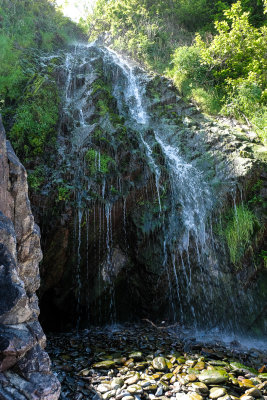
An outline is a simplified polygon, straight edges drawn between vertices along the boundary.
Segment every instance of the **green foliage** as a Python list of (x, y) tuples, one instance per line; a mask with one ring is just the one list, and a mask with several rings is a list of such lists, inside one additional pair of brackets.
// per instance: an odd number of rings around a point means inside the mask
[(71, 188), (73, 187), (66, 185), (62, 186), (59, 186), (57, 189), (58, 193), (56, 201), (59, 202), (59, 201), (63, 201), (65, 202), (70, 200), (71, 192)]
[[(213, 21), (222, 19), (224, 10), (228, 9), (235, 0), (169, 0), (165, 1), (161, 0), (146, 0), (142, 1), (138, 0), (97, 0), (93, 14), (88, 16), (82, 23), (83, 28), (87, 30), (91, 40), (96, 39), (100, 33), (107, 32), (113, 41), (113, 46), (118, 49), (126, 51), (132, 56), (142, 61), (149, 67), (160, 72), (164, 71), (170, 61), (171, 55), (177, 47), (186, 44), (190, 44), (192, 40), (192, 35), (190, 32), (213, 30)], [(264, 20), (263, 11), (263, 4), (261, 0), (242, 0), (242, 5), (244, 9), (251, 12), (253, 23), (261, 24)]]
[(221, 95), (219, 90), (213, 86), (214, 82), (214, 79), (207, 66), (202, 64), (200, 50), (197, 46), (183, 46), (176, 49), (173, 56), (172, 63), (171, 62), (172, 68), (168, 70), (168, 75), (172, 78), (184, 97), (189, 100), (192, 99), (201, 106), (202, 110), (211, 114), (216, 114), (220, 111), (221, 105)]
[(30, 188), (35, 191), (35, 192), (39, 190), (41, 185), (43, 184), (45, 180), (45, 176), (44, 167), (43, 165), (40, 165), (33, 170), (28, 171), (28, 183)]
[(0, 111), (3, 115), (8, 134), (16, 150), (26, 165), (35, 156), (41, 154), (47, 142), (51, 146), (51, 136), (55, 135), (54, 129), (57, 122), (59, 100), (54, 78), (50, 72), (45, 75), (40, 72), (40, 61), (39, 57), (43, 52), (55, 50), (64, 46), (75, 38), (82, 37), (81, 29), (58, 11), (56, 11), (54, 1), (46, 0), (0, 0)]
[(55, 128), (58, 121), (59, 96), (57, 86), (52, 74), (44, 75), (36, 74), (32, 84), (28, 85), (24, 95), (24, 102), (19, 105), (16, 112), (15, 122), (9, 134), (15, 149), (19, 155), (21, 157), (28, 162), (34, 157), (40, 155), (44, 152), (44, 148), (54, 144), (56, 132)]
[(257, 220), (255, 216), (247, 207), (243, 206), (237, 206), (230, 214), (228, 217), (228, 221), (224, 231), (224, 234), (229, 250), (231, 262), (238, 267), (238, 264), (242, 257), (246, 249), (250, 242), (251, 237)]
[(97, 151), (93, 149), (89, 149), (86, 153), (85, 155), (85, 159), (86, 161), (91, 175), (95, 175), (99, 172), (103, 174), (108, 174), (115, 164), (115, 161), (108, 155), (103, 153), (101, 154), (97, 152)]
[(222, 113), (251, 123), (264, 142), (267, 138), (266, 125), (267, 110), (266, 105), (266, 75), (267, 61), (266, 57), (267, 51), (267, 30), (266, 26), (259, 28), (252, 26), (249, 20), (250, 14), (242, 10), (241, 1), (237, 1), (231, 8), (224, 11), (224, 20), (215, 22), (216, 33), (210, 42), (204, 41), (198, 33), (195, 42), (192, 46), (179, 47), (173, 54), (172, 67), (168, 72), (184, 95), (192, 99), (201, 106), (203, 110), (209, 113)]

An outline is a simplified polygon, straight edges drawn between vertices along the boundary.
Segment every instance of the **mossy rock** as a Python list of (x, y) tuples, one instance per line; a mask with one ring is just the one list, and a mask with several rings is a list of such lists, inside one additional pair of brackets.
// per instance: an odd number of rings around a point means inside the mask
[(201, 372), (201, 373), (198, 377), (198, 379), (202, 382), (206, 384), (215, 384), (222, 383), (227, 381), (229, 377), (226, 371), (222, 370), (205, 370)]
[(102, 361), (94, 364), (93, 365), (92, 367), (98, 369), (109, 369), (115, 365), (115, 362), (111, 360), (104, 360), (106, 361)]

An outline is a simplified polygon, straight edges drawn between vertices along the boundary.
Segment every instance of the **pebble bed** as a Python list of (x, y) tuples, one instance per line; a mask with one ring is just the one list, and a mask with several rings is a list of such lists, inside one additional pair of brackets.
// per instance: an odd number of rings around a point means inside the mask
[(218, 339), (211, 343), (201, 343), (193, 338), (184, 338), (178, 334), (176, 329), (148, 325), (124, 325), (116, 329), (106, 328), (95, 328), (78, 332), (64, 333), (48, 335), (48, 343), (47, 350), (51, 358), (53, 370), (61, 382), (62, 387), (61, 400), (81, 400), (85, 399), (102, 400), (204, 400), (208, 399), (217, 400), (252, 400), (257, 399), (267, 400), (267, 353), (258, 349), (243, 350), (238, 342), (234, 341), (227, 347)]

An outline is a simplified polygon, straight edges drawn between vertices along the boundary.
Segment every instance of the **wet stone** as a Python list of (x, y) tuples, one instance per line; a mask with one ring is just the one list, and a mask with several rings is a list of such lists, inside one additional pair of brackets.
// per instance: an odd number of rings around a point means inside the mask
[(134, 375), (131, 377), (125, 380), (125, 384), (127, 385), (131, 385), (137, 383), (140, 377), (140, 376), (141, 375), (137, 374), (135, 375)]
[(97, 391), (101, 393), (105, 393), (111, 390), (111, 385), (105, 384), (101, 384), (97, 387)]
[(161, 371), (165, 370), (166, 366), (166, 362), (164, 358), (165, 357), (156, 357), (155, 359), (154, 357), (152, 364), (154, 369)]
[[(81, 400), (89, 399), (100, 400), (121, 400), (125, 399), (134, 400), (199, 400), (203, 398), (214, 400), (238, 400), (243, 395), (242, 400), (266, 400), (267, 382), (263, 379), (255, 376), (251, 367), (255, 365), (259, 370), (263, 364), (264, 354), (258, 361), (249, 357), (248, 353), (235, 354), (235, 358), (245, 359), (248, 364), (235, 365), (236, 369), (230, 366), (230, 360), (234, 354), (218, 345), (213, 351), (209, 348), (209, 354), (206, 358), (200, 357), (202, 347), (198, 345), (198, 354), (193, 350), (183, 354), (183, 346), (177, 342), (177, 337), (164, 330), (160, 331), (153, 328), (127, 325), (112, 333), (100, 328), (91, 329), (86, 333), (58, 334), (48, 341), (48, 346), (54, 369), (62, 384), (62, 399), (74, 400), (79, 395)], [(174, 355), (174, 342), (179, 353)], [(177, 357), (184, 362), (178, 365)], [(142, 370), (138, 371), (139, 364), (143, 365)], [(91, 352), (85, 352), (89, 345)], [(140, 362), (140, 352), (143, 356)], [(167, 364), (172, 364), (170, 369)], [(241, 368), (245, 372), (239, 372)]]
[(246, 390), (245, 394), (253, 397), (256, 398), (262, 397), (262, 395), (261, 391), (257, 388), (255, 388), (257, 387)]
[(191, 386), (191, 387), (195, 392), (200, 394), (204, 394), (204, 395), (208, 393), (209, 390), (207, 386), (202, 382), (193, 382)]
[(187, 394), (187, 399), (190, 400), (203, 400), (203, 398), (200, 394), (193, 392)]
[(141, 394), (143, 391), (142, 387), (139, 385), (133, 384), (135, 385), (130, 385), (127, 389), (128, 392), (132, 394)]
[(129, 354), (129, 358), (135, 360), (142, 360), (142, 352), (137, 351), (135, 352), (131, 352), (133, 353)]
[(227, 394), (227, 393), (225, 388), (218, 387), (214, 387), (210, 389), (210, 392), (209, 397), (212, 399), (217, 399), (221, 397), (222, 397)]
[(205, 370), (201, 372), (201, 373), (198, 377), (199, 380), (204, 383), (209, 384), (216, 384), (220, 383), (225, 382), (228, 380), (228, 373), (227, 375), (226, 371), (210, 370)]
[(92, 367), (94, 368), (101, 369), (109, 369), (115, 365), (115, 362), (111, 360), (107, 360), (99, 362), (95, 364), (94, 363)]
[(241, 396), (240, 399), (243, 400), (254, 400), (254, 397), (253, 397), (245, 394)]
[(194, 365), (194, 369), (196, 370), (200, 370), (200, 371), (204, 369), (205, 369), (205, 362), (201, 361), (200, 362), (196, 362), (198, 363)]
[(111, 398), (111, 397), (115, 397), (116, 393), (116, 391), (114, 390), (107, 392), (102, 395), (102, 398), (105, 400), (107, 400)]

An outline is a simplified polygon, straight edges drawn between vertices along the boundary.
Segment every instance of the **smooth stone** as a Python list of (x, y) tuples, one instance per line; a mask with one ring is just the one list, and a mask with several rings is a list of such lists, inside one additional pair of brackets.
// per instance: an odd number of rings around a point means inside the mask
[(191, 387), (196, 393), (203, 394), (207, 394), (209, 390), (207, 386), (202, 382), (193, 382), (191, 386)]
[(151, 382), (149, 381), (139, 381), (139, 385), (143, 388), (144, 388), (151, 385)]
[(205, 369), (205, 362), (201, 361), (198, 361), (200, 362), (196, 362), (198, 363), (194, 365), (194, 369), (198, 370), (202, 371), (201, 370)]
[(97, 391), (99, 391), (101, 393), (105, 393), (111, 390), (111, 385), (107, 384), (103, 384), (103, 383), (99, 385), (98, 384)]
[(262, 379), (267, 380), (267, 373), (260, 373), (258, 376), (258, 378)]
[(124, 364), (126, 367), (131, 368), (134, 366), (134, 360), (135, 359), (131, 358), (127, 360)]
[(148, 393), (148, 398), (151, 400), (153, 400), (157, 397), (155, 395), (150, 393), (149, 395)]
[(115, 362), (111, 360), (107, 360), (103, 361), (93, 364), (92, 368), (103, 369), (109, 369), (116, 364), (115, 363)]
[(241, 396), (240, 399), (245, 400), (254, 400), (254, 397), (253, 397), (245, 394)]
[(186, 360), (185, 365), (187, 365), (191, 367), (192, 367), (196, 364), (196, 360)]
[(123, 392), (122, 392), (118, 395), (116, 395), (116, 399), (118, 400), (122, 400), (121, 399), (126, 397), (131, 395), (130, 394), (130, 393), (126, 391), (125, 391)]
[(110, 398), (115, 396), (116, 395), (116, 391), (114, 390), (107, 392), (103, 394), (102, 393), (102, 398), (105, 400), (111, 399)]
[(128, 385), (127, 391), (132, 394), (142, 394), (143, 392), (143, 390), (141, 386), (139, 385), (134, 384), (129, 386)]
[(128, 395), (122, 398), (125, 400), (134, 400), (134, 396)]
[(223, 396), (218, 398), (217, 400), (231, 400), (231, 396), (227, 394)]
[(183, 367), (183, 365), (178, 365), (180, 366), (177, 366), (173, 372), (173, 374), (177, 375), (178, 374), (180, 373)]
[(161, 386), (159, 386), (155, 394), (156, 397), (159, 397), (163, 395), (163, 387)]
[(139, 360), (142, 359), (142, 352), (136, 351), (138, 352), (134, 352), (130, 354), (129, 353), (129, 358), (131, 358), (135, 360)]
[(122, 387), (124, 385), (124, 381), (123, 379), (118, 377), (119, 378), (114, 378), (111, 383), (112, 390), (113, 389), (115, 389), (115, 387), (113, 386), (118, 385), (120, 387)]
[(227, 394), (227, 392), (225, 388), (215, 387), (214, 387), (210, 389), (210, 392), (209, 397), (212, 399), (217, 399), (221, 397), (222, 397)]
[(193, 374), (190, 374), (185, 377), (188, 382), (193, 382), (197, 380), (197, 376)]
[(135, 375), (131, 377), (124, 381), (126, 382), (123, 382), (127, 385), (132, 385), (136, 383), (137, 383), (140, 378), (140, 375), (139, 374), (135, 374)]
[(229, 365), (227, 362), (220, 360), (212, 360), (208, 362), (210, 365), (215, 366), (224, 366), (222, 367), (227, 366)]
[(258, 388), (254, 387), (256, 388), (252, 388), (245, 391), (245, 394), (248, 395), (249, 395), (255, 398), (262, 397), (262, 393), (261, 392)]
[(152, 362), (153, 368), (157, 370), (162, 371), (166, 368), (166, 362), (164, 358), (165, 357), (158, 357), (154, 358)]
[(161, 379), (166, 381), (170, 380), (173, 376), (173, 373), (166, 373), (168, 374), (164, 374), (161, 378)]
[(193, 374), (198, 376), (201, 372), (200, 370), (197, 370), (193, 368), (188, 368), (187, 373), (189, 374)]
[(207, 384), (216, 384), (220, 383), (225, 382), (228, 380), (228, 375), (225, 371), (211, 370), (205, 370), (201, 372), (201, 373), (198, 377), (199, 381), (203, 382)]
[(178, 364), (185, 364), (186, 360), (184, 357), (178, 357), (177, 360)]
[(191, 392), (187, 394), (187, 396), (188, 400), (203, 400), (203, 397), (199, 394), (195, 392)]
[(146, 391), (151, 391), (149, 390), (153, 391), (156, 391), (157, 389), (157, 385), (155, 384), (150, 384), (149, 386), (143, 387), (143, 390)]

